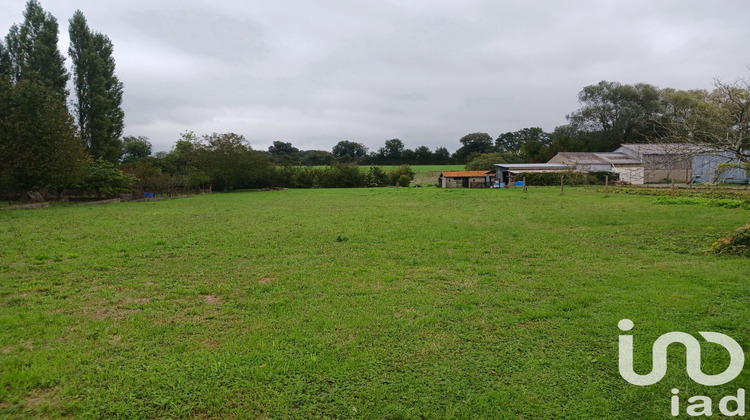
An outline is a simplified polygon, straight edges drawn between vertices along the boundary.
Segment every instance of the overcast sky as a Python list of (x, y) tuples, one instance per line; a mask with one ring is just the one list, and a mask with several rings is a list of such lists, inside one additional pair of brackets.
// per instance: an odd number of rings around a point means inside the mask
[[(190, 130), (200, 135), (216, 132), (234, 132), (244, 135), (255, 149), (265, 150), (274, 140), (289, 141), (299, 148), (328, 150), (340, 140), (358, 141), (375, 151), (389, 138), (401, 138), (410, 149), (421, 145), (457, 149), (460, 137), (471, 132), (486, 132), (494, 137), (503, 132), (538, 126), (548, 131), (566, 123), (565, 116), (578, 108), (577, 93), (585, 86), (604, 80), (632, 83), (643, 82), (682, 89), (710, 88), (715, 77), (727, 81), (750, 76), (747, 42), (750, 38), (750, 2), (745, 0), (708, 1), (702, 0), (584, 0), (550, 1), (330, 0), (251, 1), (235, 0), (40, 0), (42, 6), (60, 21), (60, 50), (67, 56), (68, 20), (78, 8), (86, 15), (91, 28), (108, 35), (114, 44), (117, 73), (124, 86), (125, 135), (148, 136), (156, 150), (169, 150), (183, 131)], [(22, 22), (25, 0), (0, 0), (0, 29), (4, 35), (12, 24)]]

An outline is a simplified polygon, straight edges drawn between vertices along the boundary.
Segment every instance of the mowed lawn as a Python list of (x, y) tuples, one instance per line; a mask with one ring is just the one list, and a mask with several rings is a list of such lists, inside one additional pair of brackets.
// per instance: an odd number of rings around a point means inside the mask
[[(611, 418), (669, 418), (670, 389), (679, 387), (683, 414), (688, 396), (705, 394), (716, 401), (750, 384), (749, 367), (730, 384), (708, 388), (692, 382), (685, 372), (685, 350), (672, 345), (667, 376), (657, 384), (641, 388), (625, 382), (618, 373), (618, 320), (628, 318), (635, 322), (636, 371), (649, 372), (652, 342), (668, 331), (716, 331), (729, 335), (750, 351), (750, 260), (706, 254), (712, 242), (750, 220), (750, 211), (690, 205), (655, 205), (652, 197), (617, 195), (606, 197), (592, 188), (531, 188), (527, 194), (519, 190), (442, 190), (434, 188), (382, 188), (378, 189), (297, 190), (216, 194), (168, 201), (0, 212), (0, 417), (153, 418)], [(724, 349), (702, 341), (704, 372), (722, 372), (730, 359)]]

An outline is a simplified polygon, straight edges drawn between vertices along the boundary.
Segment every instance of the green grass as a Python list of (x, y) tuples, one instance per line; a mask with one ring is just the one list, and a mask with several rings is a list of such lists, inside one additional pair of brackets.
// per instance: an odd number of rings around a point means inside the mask
[(722, 199), (698, 197), (673, 197), (661, 196), (653, 200), (653, 204), (674, 205), (702, 205), (715, 207), (734, 208), (743, 208), (750, 209), (750, 203), (737, 199), (730, 199), (726, 198)]
[[(722, 331), (750, 350), (750, 260), (706, 254), (712, 242), (750, 220), (749, 210), (700, 206), (659, 206), (648, 196), (614, 195), (607, 198), (592, 189), (531, 188), (526, 195), (518, 189), (486, 190), (420, 188), (296, 190), (205, 195), (168, 201), (0, 212), (0, 417), (154, 418), (159, 417), (235, 418), (669, 418), (670, 389), (678, 387), (684, 403), (692, 395), (708, 395), (716, 401), (750, 382), (748, 368), (731, 384), (706, 388), (690, 381), (685, 372), (684, 350), (671, 349), (669, 374), (655, 386), (639, 387), (628, 384), (617, 373), (617, 322), (624, 317), (635, 321), (636, 370), (647, 371), (651, 342), (667, 331)], [(722, 372), (728, 358), (720, 349), (704, 343), (704, 372)]]

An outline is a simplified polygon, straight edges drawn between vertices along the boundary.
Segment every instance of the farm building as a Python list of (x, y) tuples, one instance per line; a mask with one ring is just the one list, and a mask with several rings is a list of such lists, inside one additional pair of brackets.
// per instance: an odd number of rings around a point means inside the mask
[(525, 172), (559, 172), (575, 170), (575, 167), (567, 164), (549, 163), (524, 163), (522, 164), (496, 164), (496, 177), (501, 186), (510, 184), (516, 181), (516, 175)]
[(550, 163), (565, 164), (574, 166), (578, 171), (597, 172), (613, 172), (619, 174), (620, 180), (633, 184), (644, 184), (644, 164), (637, 159), (623, 153), (594, 153), (572, 152), (560, 152), (547, 162)]
[(644, 182), (649, 183), (658, 183), (673, 180), (677, 182), (685, 182), (728, 181), (742, 182), (748, 177), (744, 170), (736, 169), (720, 172), (720, 164), (732, 161), (732, 157), (728, 153), (712, 148), (688, 144), (670, 143), (657, 143), (655, 144), (624, 144), (613, 152), (625, 154), (642, 162), (644, 166)]
[(441, 188), (483, 188), (490, 187), (491, 185), (494, 173), (491, 171), (442, 171), (438, 180), (438, 183)]

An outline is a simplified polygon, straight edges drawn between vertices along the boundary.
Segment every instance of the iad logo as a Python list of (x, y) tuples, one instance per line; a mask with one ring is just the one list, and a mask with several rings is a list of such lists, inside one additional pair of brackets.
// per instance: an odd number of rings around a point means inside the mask
[[(631, 384), (642, 386), (647, 386), (657, 383), (665, 376), (667, 368), (667, 350), (670, 344), (679, 343), (685, 346), (687, 373), (692, 380), (702, 385), (713, 386), (725, 384), (736, 378), (742, 371), (744, 364), (744, 352), (740, 345), (732, 338), (723, 334), (714, 332), (698, 332), (708, 342), (721, 345), (729, 352), (730, 358), (729, 366), (722, 373), (711, 375), (705, 374), (701, 369), (701, 346), (697, 339), (689, 334), (681, 332), (669, 332), (658, 337), (652, 347), (652, 369), (650, 373), (643, 375), (636, 373), (633, 368), (633, 335), (619, 335), (619, 371), (622, 377)], [(721, 399), (719, 409), (722, 414), (728, 416), (745, 416), (745, 389), (738, 389), (736, 397), (731, 395)], [(710, 398), (703, 396), (695, 396), (688, 399), (688, 403), (695, 403), (688, 406), (686, 411), (689, 416), (712, 416), (712, 403)], [(679, 389), (672, 389), (673, 396), (671, 402), (671, 412), (673, 416), (679, 415)], [(634, 323), (628, 319), (623, 319), (618, 324), (619, 329), (626, 332), (633, 329)], [(730, 402), (736, 403), (736, 409), (732, 410), (728, 406)]]
[[(644, 376), (633, 371), (633, 335), (619, 335), (619, 370), (622, 377), (632, 384), (640, 386), (647, 386), (658, 382), (665, 376), (667, 368), (667, 347), (673, 343), (682, 343), (686, 349), (686, 355), (687, 373), (692, 380), (700, 384), (708, 386), (722, 385), (735, 379), (742, 371), (744, 364), (744, 352), (738, 343), (730, 337), (720, 333), (712, 332), (698, 332), (708, 342), (719, 344), (729, 351), (730, 357), (729, 367), (722, 373), (714, 375), (704, 374), (701, 370), (701, 349), (699, 341), (690, 334), (679, 332), (670, 332), (660, 336), (653, 345), (652, 371)], [(623, 319), (617, 325), (623, 331), (631, 331), (635, 325), (631, 320)]]

